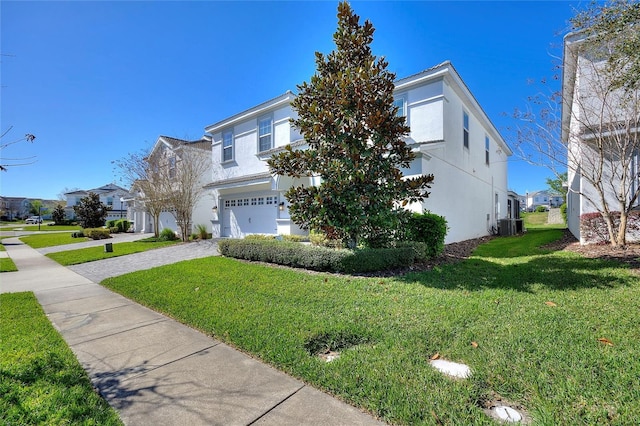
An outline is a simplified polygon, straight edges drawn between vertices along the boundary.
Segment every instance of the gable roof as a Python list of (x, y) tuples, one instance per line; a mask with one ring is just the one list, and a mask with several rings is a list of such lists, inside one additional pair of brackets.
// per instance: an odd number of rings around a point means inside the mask
[(92, 189), (86, 190), (77, 190), (65, 193), (63, 195), (84, 195), (90, 192), (96, 193), (96, 194), (100, 195), (108, 193), (120, 191), (126, 193), (130, 192), (129, 191), (119, 186), (112, 183), (110, 183), (100, 187)]

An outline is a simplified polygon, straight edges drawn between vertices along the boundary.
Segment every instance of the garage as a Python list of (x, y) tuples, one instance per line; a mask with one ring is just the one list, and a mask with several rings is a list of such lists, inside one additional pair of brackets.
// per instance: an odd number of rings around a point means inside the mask
[(262, 193), (245, 193), (225, 196), (220, 202), (223, 207), (222, 218), (222, 236), (237, 238), (243, 237), (249, 234), (277, 234), (277, 228), (278, 198), (277, 193), (271, 192), (264, 192)]

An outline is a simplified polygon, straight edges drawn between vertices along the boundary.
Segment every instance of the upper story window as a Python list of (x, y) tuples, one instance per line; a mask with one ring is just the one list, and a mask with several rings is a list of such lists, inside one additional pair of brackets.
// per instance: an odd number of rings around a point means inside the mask
[(406, 96), (404, 95), (398, 95), (394, 100), (393, 105), (398, 108), (397, 112), (397, 116), (400, 117), (405, 117), (405, 121), (406, 120), (407, 114), (407, 105)]
[(485, 161), (486, 165), (489, 165), (490, 163), (490, 140), (488, 136), (485, 136)]
[(112, 208), (113, 206), (113, 197), (107, 197), (107, 206)]
[(176, 157), (174, 156), (170, 157), (169, 156), (168, 162), (169, 172), (169, 176), (170, 178), (174, 178), (176, 174)]
[(226, 131), (222, 133), (222, 161), (225, 162), (233, 160), (233, 131)]
[(258, 120), (259, 136), (259, 152), (267, 151), (272, 148), (272, 117), (266, 117)]
[(463, 111), (463, 144), (464, 148), (469, 148), (469, 114)]

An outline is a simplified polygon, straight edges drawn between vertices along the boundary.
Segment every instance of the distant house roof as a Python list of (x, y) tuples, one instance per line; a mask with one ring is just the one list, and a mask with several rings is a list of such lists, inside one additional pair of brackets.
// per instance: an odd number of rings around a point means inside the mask
[(129, 191), (117, 185), (110, 183), (97, 188), (86, 190), (78, 190), (65, 193), (64, 195), (83, 195), (88, 194), (90, 191), (99, 195), (119, 191), (123, 192), (128, 193)]

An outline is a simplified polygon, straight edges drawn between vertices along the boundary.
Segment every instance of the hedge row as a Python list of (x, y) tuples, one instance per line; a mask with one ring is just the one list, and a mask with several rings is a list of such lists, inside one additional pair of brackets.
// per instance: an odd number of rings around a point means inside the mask
[[(113, 231), (111, 232), (114, 233), (122, 232), (126, 232), (128, 231), (130, 226), (130, 222), (126, 219), (113, 219), (108, 221), (107, 220), (106, 227)], [(115, 231), (112, 230), (115, 229)]]
[(231, 239), (220, 241), (218, 245), (220, 253), (224, 256), (254, 261), (259, 261), (319, 271), (350, 273), (361, 273), (395, 269), (409, 266), (415, 263), (426, 260), (427, 256), (427, 248), (425, 244), (417, 242), (409, 242), (401, 243), (392, 248), (346, 250), (348, 249), (334, 249), (301, 244), (292, 242), (254, 239)]

